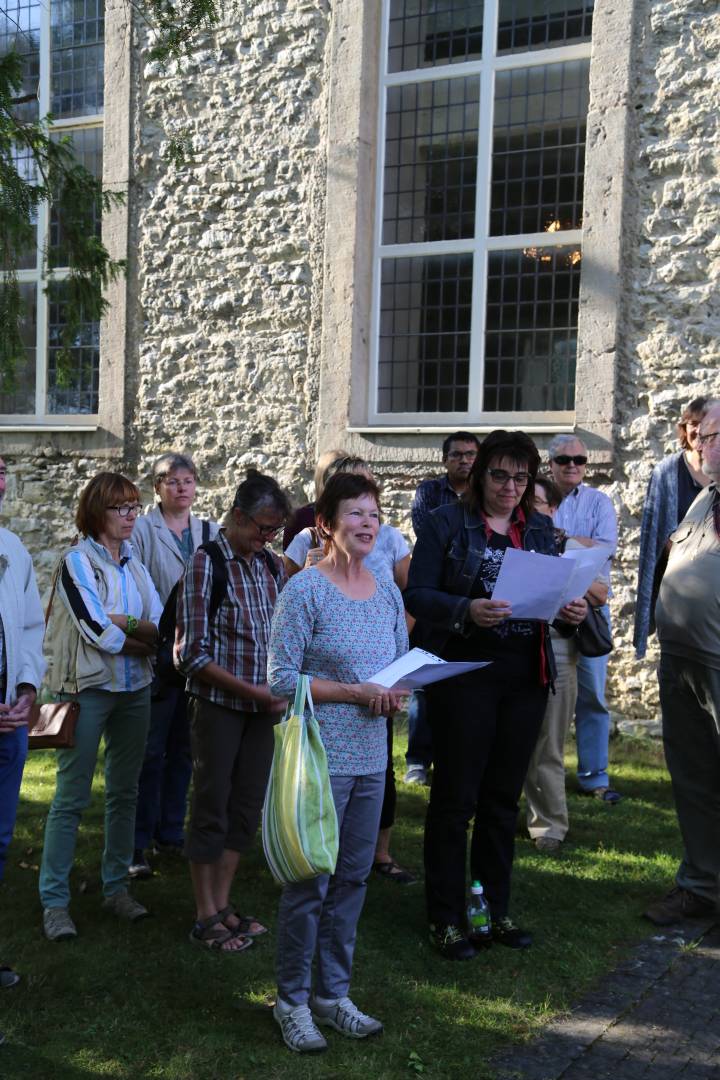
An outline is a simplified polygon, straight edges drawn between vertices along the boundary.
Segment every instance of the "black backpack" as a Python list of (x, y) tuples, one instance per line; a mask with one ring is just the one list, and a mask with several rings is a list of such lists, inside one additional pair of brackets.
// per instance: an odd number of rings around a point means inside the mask
[[(177, 599), (180, 582), (179, 580), (171, 591), (166, 602), (158, 625), (159, 639), (156, 661), (156, 675), (164, 684), (184, 689), (186, 684), (185, 676), (175, 668), (173, 658), (177, 620)], [(212, 580), (210, 600), (208, 611), (208, 623), (212, 622), (227, 594), (227, 585), (228, 581), (225, 555), (216, 540), (200, 544), (196, 550), (205, 552), (210, 558), (212, 570)], [(280, 581), (280, 568), (271, 552), (263, 548), (262, 553), (278, 586)]]

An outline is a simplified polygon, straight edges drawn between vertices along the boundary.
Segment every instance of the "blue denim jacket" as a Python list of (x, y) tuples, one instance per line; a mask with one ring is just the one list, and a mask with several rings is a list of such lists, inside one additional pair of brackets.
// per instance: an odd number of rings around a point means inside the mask
[[(486, 527), (482, 519), (463, 502), (439, 507), (428, 515), (419, 535), (413, 553), (404, 599), (406, 608), (419, 621), (414, 642), (440, 655), (453, 634), (469, 635), (474, 624), (468, 620), (468, 609), (487, 543)], [(553, 524), (549, 517), (532, 512), (522, 530), (522, 548), (542, 554), (558, 554)], [(548, 675), (551, 681), (555, 674), (555, 665), (547, 624), (543, 624), (542, 643), (547, 660)]]

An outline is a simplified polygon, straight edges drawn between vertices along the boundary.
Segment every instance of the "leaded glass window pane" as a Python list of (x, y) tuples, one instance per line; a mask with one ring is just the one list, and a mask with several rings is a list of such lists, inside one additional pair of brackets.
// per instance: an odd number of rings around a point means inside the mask
[(104, 4), (103, 0), (53, 0), (51, 7), (51, 66), (51, 112), (55, 118), (98, 114), (102, 111), (104, 87)]
[(66, 322), (65, 286), (61, 281), (50, 285), (48, 332), (49, 351), (48, 364), (48, 390), (47, 413), (52, 414), (93, 414), (98, 412), (99, 400), (99, 322), (81, 321), (69, 350), (69, 356), (63, 355), (62, 333)]
[(385, 259), (382, 264), (379, 384), (379, 412), (446, 412), (465, 411), (468, 406), (470, 333), (473, 259), (471, 255)]
[(383, 244), (451, 239), (472, 236), (474, 231), (477, 152), (479, 81), (476, 77), (409, 84), (388, 89), (385, 156)]
[(591, 41), (594, 0), (499, 0), (499, 16), (497, 42), (498, 54), (521, 52)]
[(391, 0), (388, 45), (388, 68), (389, 72), (404, 71), (480, 59), (482, 51), (483, 0)]
[(25, 309), (25, 315), (21, 325), (21, 331), (24, 347), (24, 354), (16, 359), (12, 367), (0, 374), (0, 415), (27, 415), (35, 412), (36, 347), (37, 315), (37, 285), (34, 281), (19, 284), (20, 297)]
[(490, 235), (504, 235), (581, 228), (589, 70), (589, 61), (583, 60), (501, 72), (496, 76)]
[[(59, 137), (68, 138), (72, 144), (73, 154), (82, 165), (97, 178), (102, 179), (102, 153), (103, 131), (102, 127), (88, 127), (62, 133)], [(50, 227), (50, 264), (55, 267), (68, 266), (69, 257), (63, 241), (63, 224), (58, 208), (54, 206), (51, 214)], [(83, 216), (83, 226), (100, 238), (102, 213), (100, 204), (87, 207)]]
[(536, 248), (489, 253), (488, 264), (484, 407), (486, 411), (570, 410), (574, 405), (575, 373), (581, 254), (578, 247)]
[(40, 63), (40, 24), (41, 8), (38, 0), (4, 0), (0, 13), (0, 57), (14, 50), (24, 58), (23, 79), (20, 96), (32, 95), (32, 100), (13, 107), (18, 118), (27, 121), (35, 120), (38, 115), (38, 103), (37, 98)]

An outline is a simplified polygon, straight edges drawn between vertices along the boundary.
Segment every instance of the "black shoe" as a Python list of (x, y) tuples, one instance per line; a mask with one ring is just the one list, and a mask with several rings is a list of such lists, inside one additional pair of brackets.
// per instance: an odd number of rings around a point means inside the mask
[(529, 947), (532, 943), (532, 935), (528, 932), (516, 926), (508, 916), (504, 916), (492, 921), (492, 935), (493, 941), (514, 949), (520, 949)]
[(712, 918), (716, 912), (716, 905), (711, 901), (676, 885), (665, 897), (651, 905), (643, 914), (645, 918), (659, 926), (673, 925), (687, 918)]
[(470, 960), (475, 958), (476, 951), (464, 933), (456, 925), (430, 924), (430, 942), (445, 959), (452, 960)]
[(136, 849), (133, 853), (133, 858), (128, 870), (129, 877), (135, 880), (147, 879), (152, 876), (153, 872), (143, 849)]

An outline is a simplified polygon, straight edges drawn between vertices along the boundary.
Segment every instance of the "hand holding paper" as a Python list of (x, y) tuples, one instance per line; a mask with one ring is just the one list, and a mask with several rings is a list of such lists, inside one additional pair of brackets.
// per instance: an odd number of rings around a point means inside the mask
[(504, 600), (512, 604), (512, 618), (551, 621), (557, 617), (558, 612), (570, 602), (583, 596), (608, 559), (608, 548), (599, 546), (568, 551), (560, 558), (512, 548), (505, 553), (492, 596), (492, 600)]
[(373, 676), (370, 682), (394, 690), (415, 690), (450, 677), (487, 666), (487, 662), (466, 663), (462, 662), (447, 662), (431, 653), (419, 648), (414, 648)]

